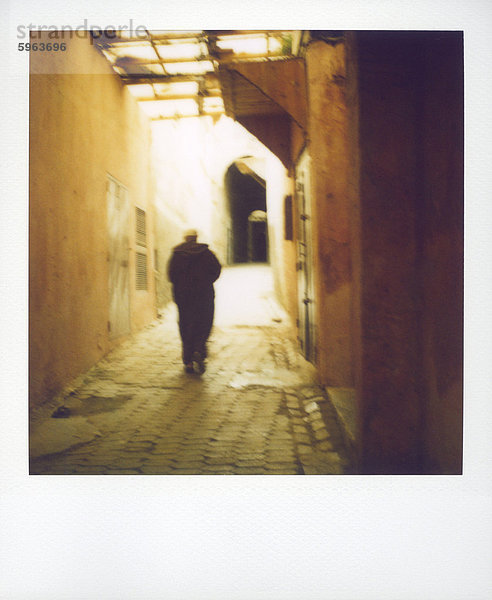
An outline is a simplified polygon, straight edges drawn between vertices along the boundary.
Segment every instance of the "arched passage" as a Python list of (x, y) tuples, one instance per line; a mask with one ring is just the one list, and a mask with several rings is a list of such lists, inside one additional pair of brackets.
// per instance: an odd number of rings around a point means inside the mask
[[(225, 176), (225, 188), (230, 219), (228, 242), (228, 250), (229, 262), (234, 263), (257, 262), (268, 262), (268, 231), (266, 215), (266, 198), (265, 181), (258, 175), (249, 169), (240, 161), (235, 161), (227, 170)], [(261, 211), (262, 219), (258, 218), (259, 213), (255, 211)]]

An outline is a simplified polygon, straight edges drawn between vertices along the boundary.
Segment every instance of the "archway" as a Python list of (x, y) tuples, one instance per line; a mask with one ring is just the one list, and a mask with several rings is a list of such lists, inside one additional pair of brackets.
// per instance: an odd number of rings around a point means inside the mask
[(268, 236), (265, 181), (242, 161), (238, 159), (227, 170), (225, 176), (225, 188), (230, 218), (228, 236), (228, 257), (230, 263), (263, 262), (268, 262)]

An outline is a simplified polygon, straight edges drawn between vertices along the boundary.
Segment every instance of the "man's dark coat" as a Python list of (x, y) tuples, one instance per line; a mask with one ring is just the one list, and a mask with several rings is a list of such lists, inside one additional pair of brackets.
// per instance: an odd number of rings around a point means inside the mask
[(178, 307), (179, 317), (179, 328), (183, 346), (183, 362), (188, 365), (192, 360), (193, 353), (198, 351), (204, 359), (206, 355), (206, 343), (212, 327), (214, 312), (214, 291), (213, 284), (219, 277), (222, 268), (216, 257), (206, 244), (191, 241), (187, 241), (174, 248), (168, 266), (168, 276), (173, 285), (173, 297)]

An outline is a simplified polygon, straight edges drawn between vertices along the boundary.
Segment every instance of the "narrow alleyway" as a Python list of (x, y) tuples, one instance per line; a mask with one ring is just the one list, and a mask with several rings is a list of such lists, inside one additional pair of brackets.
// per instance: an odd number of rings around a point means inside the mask
[(287, 317), (273, 298), (271, 271), (267, 265), (246, 265), (226, 268), (216, 286), (216, 320), (210, 343), (207, 370), (202, 376), (185, 374), (182, 367), (174, 306), (170, 306), (158, 320), (120, 346), (87, 373), (78, 378), (63, 394), (31, 415), (30, 433), (31, 451), (30, 474), (273, 474), (343, 474), (351, 471), (334, 412), (322, 389), (316, 384), (314, 368), (297, 353), (293, 331)]

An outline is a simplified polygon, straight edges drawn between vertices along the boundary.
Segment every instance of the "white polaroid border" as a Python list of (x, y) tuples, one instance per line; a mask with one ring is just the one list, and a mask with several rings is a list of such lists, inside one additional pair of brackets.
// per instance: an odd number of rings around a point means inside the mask
[[(1, 452), (0, 514), (2, 535), (0, 555), (0, 596), (14, 600), (43, 598), (126, 599), (326, 600), (392, 600), (485, 598), (490, 595), (491, 531), (490, 437), (491, 413), (490, 356), (491, 239), (490, 184), (491, 12), (488, 1), (372, 0), (364, 2), (331, 0), (218, 2), (143, 0), (70, 1), (48, 0), (42, 2), (10, 1), (1, 43), (6, 82), (2, 89), (2, 218), (0, 222), (2, 303)], [(27, 456), (27, 343), (28, 56), (17, 51), (16, 28), (26, 23), (78, 26), (86, 18), (97, 24), (125, 23), (131, 18), (153, 29), (282, 28), (319, 29), (452, 29), (465, 31), (466, 132), (465, 385), (465, 429), (464, 476), (447, 477), (173, 477), (29, 476)]]

